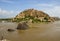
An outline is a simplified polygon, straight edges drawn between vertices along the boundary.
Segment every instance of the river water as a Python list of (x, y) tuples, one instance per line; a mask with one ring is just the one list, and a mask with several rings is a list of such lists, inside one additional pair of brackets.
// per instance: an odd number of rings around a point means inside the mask
[[(11, 41), (60, 41), (60, 21), (56, 21), (58, 22), (49, 23), (35, 24), (32, 25), (35, 27), (32, 27), (26, 30), (17, 30), (16, 29), (17, 25), (17, 23), (8, 22), (4, 23), (1, 23), (0, 21), (0, 40), (3, 35), (4, 40), (5, 39), (7, 39)], [(9, 28), (14, 29), (15, 31), (13, 32), (8, 32), (7, 29)]]

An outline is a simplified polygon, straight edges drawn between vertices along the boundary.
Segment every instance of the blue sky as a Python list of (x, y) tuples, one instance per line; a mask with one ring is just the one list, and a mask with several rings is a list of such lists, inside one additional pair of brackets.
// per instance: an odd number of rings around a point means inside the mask
[(19, 15), (19, 12), (23, 11), (23, 10), (32, 8), (43, 11), (51, 16), (53, 16), (60, 17), (60, 0), (0, 0), (0, 18), (6, 18), (15, 17), (18, 13)]

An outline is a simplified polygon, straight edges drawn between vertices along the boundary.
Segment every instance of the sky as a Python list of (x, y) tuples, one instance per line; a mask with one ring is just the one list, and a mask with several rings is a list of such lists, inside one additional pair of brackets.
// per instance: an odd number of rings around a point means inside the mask
[(32, 8), (43, 11), (44, 12), (53, 17), (60, 17), (60, 0), (0, 0), (0, 18), (10, 18), (14, 17), (18, 14), (26, 9), (32, 9)]

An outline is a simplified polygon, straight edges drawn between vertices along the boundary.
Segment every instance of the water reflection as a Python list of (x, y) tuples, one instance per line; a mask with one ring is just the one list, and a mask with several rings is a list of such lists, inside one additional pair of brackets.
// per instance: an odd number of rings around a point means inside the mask
[(26, 31), (27, 30), (17, 30), (18, 34), (24, 34)]

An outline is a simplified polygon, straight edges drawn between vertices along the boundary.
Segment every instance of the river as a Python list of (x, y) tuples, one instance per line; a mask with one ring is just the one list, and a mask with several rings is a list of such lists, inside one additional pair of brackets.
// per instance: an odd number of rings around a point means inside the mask
[[(60, 41), (60, 21), (56, 21), (56, 22), (51, 23), (47, 23), (37, 24), (32, 25), (36, 27), (33, 27), (26, 30), (18, 30), (16, 29), (17, 25), (17, 23), (8, 22), (4, 23), (1, 23), (0, 21), (0, 40), (3, 35), (4, 40), (5, 39), (7, 39), (11, 41)], [(14, 32), (8, 32), (7, 29), (10, 28), (11, 28), (15, 30)]]

